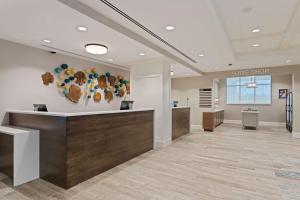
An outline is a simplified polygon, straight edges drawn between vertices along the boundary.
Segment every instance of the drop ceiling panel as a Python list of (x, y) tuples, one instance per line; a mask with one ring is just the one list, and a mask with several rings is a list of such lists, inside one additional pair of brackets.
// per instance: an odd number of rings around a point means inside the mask
[[(276, 36), (264, 37), (254, 38), (237, 41), (234, 41), (233, 44), (234, 49), (236, 53), (245, 53), (258, 52), (262, 51), (275, 50), (279, 48), (282, 38), (279, 34), (279, 36), (275, 35)], [(261, 46), (257, 47), (253, 47), (252, 45), (254, 44), (258, 44)]]
[(253, 37), (255, 35), (250, 31), (255, 28), (261, 28), (262, 32), (257, 35), (272, 35), (276, 33), (281, 33), (287, 30), (290, 21), (296, 8), (297, 8), (298, 0), (214, 0), (217, 6), (217, 10), (219, 11), (224, 24), (229, 35), (232, 40), (237, 40), (245, 38)]

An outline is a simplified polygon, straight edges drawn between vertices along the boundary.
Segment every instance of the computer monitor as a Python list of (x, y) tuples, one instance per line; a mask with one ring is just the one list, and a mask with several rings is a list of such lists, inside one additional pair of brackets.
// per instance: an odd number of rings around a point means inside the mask
[(44, 104), (33, 104), (34, 110), (34, 111), (47, 112), (48, 112), (47, 106)]
[(122, 101), (121, 103), (120, 110), (131, 110), (133, 105), (133, 102), (135, 101)]

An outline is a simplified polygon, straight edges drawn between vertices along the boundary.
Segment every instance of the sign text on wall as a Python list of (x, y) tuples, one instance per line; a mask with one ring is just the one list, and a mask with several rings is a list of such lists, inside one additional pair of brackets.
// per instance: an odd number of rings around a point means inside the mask
[(270, 73), (270, 69), (268, 68), (260, 68), (258, 69), (252, 69), (246, 70), (236, 71), (232, 71), (232, 75), (235, 76), (247, 76), (262, 75), (268, 74)]

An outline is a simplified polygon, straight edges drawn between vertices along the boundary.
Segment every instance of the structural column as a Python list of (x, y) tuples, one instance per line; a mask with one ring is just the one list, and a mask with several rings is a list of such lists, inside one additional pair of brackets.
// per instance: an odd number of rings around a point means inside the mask
[(298, 69), (295, 68), (295, 70), (293, 74), (293, 111), (293, 136), (297, 138), (300, 138), (300, 101), (300, 69), (296, 68)]
[(172, 139), (172, 128), (171, 91), (171, 87), (170, 66), (167, 60), (162, 58), (160, 59), (149, 60), (130, 64), (131, 72), (131, 99), (134, 100), (134, 109), (149, 107), (155, 109), (154, 120), (154, 147), (159, 148), (164, 147), (171, 143)]

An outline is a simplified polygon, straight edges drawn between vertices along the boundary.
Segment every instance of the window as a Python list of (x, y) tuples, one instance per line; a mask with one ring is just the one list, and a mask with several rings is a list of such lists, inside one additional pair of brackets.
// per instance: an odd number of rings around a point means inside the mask
[(236, 77), (228, 78), (226, 79), (227, 89), (227, 104), (271, 104), (272, 91), (272, 84), (271, 77), (270, 75), (267, 75), (263, 76), (258, 76)]

